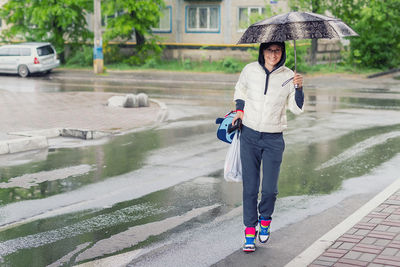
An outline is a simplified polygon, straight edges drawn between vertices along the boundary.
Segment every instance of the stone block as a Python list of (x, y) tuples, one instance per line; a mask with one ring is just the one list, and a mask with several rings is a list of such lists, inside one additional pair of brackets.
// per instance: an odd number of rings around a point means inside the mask
[(399, 249), (393, 248), (386, 248), (382, 251), (381, 255), (394, 256), (399, 252)]
[(364, 244), (373, 244), (375, 243), (377, 239), (376, 238), (366, 237), (359, 243)]
[(353, 243), (347, 242), (343, 242), (341, 246), (340, 245), (339, 249), (345, 249), (349, 250), (354, 247), (355, 244)]
[(339, 246), (343, 244), (342, 242), (336, 242), (330, 247), (334, 249), (335, 249), (339, 247)]
[(105, 137), (111, 135), (110, 133), (106, 132), (96, 131), (92, 131), (92, 139), (97, 139)]
[(127, 94), (124, 98), (122, 106), (126, 108), (134, 108), (139, 107), (138, 97), (136, 95), (132, 94)]
[(380, 239), (378, 239), (374, 244), (374, 245), (381, 246), (387, 246), (390, 242), (390, 240)]
[(359, 257), (359, 259), (357, 260), (368, 262), (370, 262), (378, 256), (376, 254), (364, 253)]
[(362, 253), (354, 251), (350, 251), (342, 258), (350, 259), (354, 259), (354, 260), (358, 259), (361, 255)]
[[(87, 139), (89, 130), (75, 129), (65, 128), (61, 130), (61, 136), (67, 137), (71, 137), (83, 139)], [(90, 137), (89, 139), (91, 139)]]
[(86, 140), (97, 139), (110, 135), (110, 133), (105, 132), (88, 130), (82, 129), (75, 129), (65, 128), (61, 130), (61, 136), (67, 137), (71, 137), (78, 138)]
[(139, 93), (137, 96), (138, 103), (139, 107), (149, 107), (149, 100), (148, 96), (144, 93)]
[(122, 107), (123, 105), (123, 104), (125, 97), (123, 96), (112, 96), (112, 97), (108, 99), (107, 104), (107, 106), (112, 107)]

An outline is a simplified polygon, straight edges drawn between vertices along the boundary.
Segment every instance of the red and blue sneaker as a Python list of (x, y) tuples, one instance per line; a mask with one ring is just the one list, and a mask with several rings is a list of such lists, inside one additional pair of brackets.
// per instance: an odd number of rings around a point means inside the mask
[(270, 229), (271, 219), (265, 219), (261, 217), (259, 223), (259, 241), (262, 243), (266, 243), (268, 240), (270, 236)]
[(256, 234), (257, 234), (255, 227), (246, 227), (245, 232), (245, 242), (243, 247), (243, 251), (246, 252), (253, 252), (256, 250), (255, 243)]

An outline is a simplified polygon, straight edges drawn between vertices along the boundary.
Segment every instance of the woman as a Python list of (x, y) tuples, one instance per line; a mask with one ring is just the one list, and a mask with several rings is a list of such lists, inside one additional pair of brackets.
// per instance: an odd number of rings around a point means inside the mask
[[(278, 190), (277, 186), (283, 152), (285, 146), (282, 133), (287, 127), (286, 107), (295, 114), (299, 114), (303, 112), (304, 95), (302, 89), (303, 79), (301, 75), (296, 74), (284, 65), (286, 58), (285, 46), (284, 42), (261, 43), (259, 50), (258, 62), (254, 62), (245, 66), (241, 73), (235, 88), (234, 99), (236, 103), (236, 115), (232, 122), (234, 125), (236, 120), (240, 118), (243, 124), (242, 128), (240, 149), (241, 153), (243, 184), (243, 216), (245, 228), (245, 243), (242, 250), (249, 252), (255, 251), (256, 226), (259, 225), (258, 232), (260, 242), (265, 243), (270, 237), (270, 226)], [(261, 200), (257, 206), (260, 181), (260, 171), (261, 161), (263, 166), (263, 179), (261, 193)]]

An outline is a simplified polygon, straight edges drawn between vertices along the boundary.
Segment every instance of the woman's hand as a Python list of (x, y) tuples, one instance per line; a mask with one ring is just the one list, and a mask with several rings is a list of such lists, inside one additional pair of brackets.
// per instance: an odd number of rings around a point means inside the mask
[[(295, 86), (295, 88), (301, 88), (303, 87), (303, 79), (302, 75), (301, 75), (297, 73), (295, 73), (294, 77), (293, 82)], [(297, 84), (297, 87), (296, 86)]]
[(232, 125), (235, 125), (236, 120), (240, 118), (242, 120), (243, 120), (244, 112), (242, 111), (237, 111), (235, 116), (232, 121)]

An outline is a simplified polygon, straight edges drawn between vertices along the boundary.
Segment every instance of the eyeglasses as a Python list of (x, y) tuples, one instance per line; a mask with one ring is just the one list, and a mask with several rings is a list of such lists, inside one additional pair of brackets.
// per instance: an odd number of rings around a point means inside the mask
[(267, 53), (270, 54), (278, 54), (282, 53), (282, 50), (280, 49), (275, 49), (277, 50), (269, 49), (270, 48), (266, 49)]

